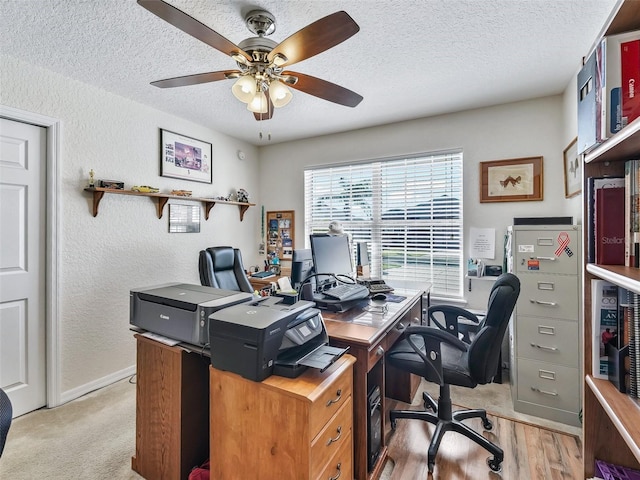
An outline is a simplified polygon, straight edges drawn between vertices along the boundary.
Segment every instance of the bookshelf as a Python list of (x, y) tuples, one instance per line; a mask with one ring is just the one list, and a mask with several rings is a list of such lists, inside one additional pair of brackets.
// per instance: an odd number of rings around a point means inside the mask
[[(593, 478), (596, 459), (634, 469), (640, 469), (640, 401), (618, 391), (611, 382), (593, 377), (592, 346), (593, 325), (591, 315), (591, 279), (603, 279), (640, 295), (640, 269), (620, 266), (585, 264), (583, 288), (584, 312), (583, 348), (584, 356), (583, 445), (584, 478)], [(602, 176), (624, 176), (624, 164), (627, 159), (640, 158), (640, 117), (584, 156), (584, 178)], [(603, 35), (610, 35), (640, 29), (640, 0), (623, 0), (612, 14), (597, 40)], [(584, 223), (590, 221), (587, 215), (587, 197), (583, 194), (583, 213)], [(582, 234), (585, 244), (586, 249), (586, 235)]]
[(295, 213), (292, 209), (287, 211), (267, 211), (266, 216), (267, 231), (266, 245), (267, 259), (271, 269), (273, 265), (274, 258), (278, 259), (276, 273), (280, 275), (289, 275), (290, 271), (293, 252), (295, 245)]

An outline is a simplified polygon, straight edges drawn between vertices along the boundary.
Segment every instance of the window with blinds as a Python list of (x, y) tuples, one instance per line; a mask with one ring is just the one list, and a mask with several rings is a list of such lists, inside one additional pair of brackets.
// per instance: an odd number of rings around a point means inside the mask
[(338, 220), (351, 238), (352, 251), (355, 257), (355, 243), (368, 242), (371, 276), (381, 278), (396, 288), (418, 288), (426, 282), (432, 283), (431, 293), (440, 296), (461, 297), (463, 281), (462, 151), (455, 151), (345, 165), (317, 167), (305, 170), (305, 239), (312, 233), (327, 233), (329, 222)]

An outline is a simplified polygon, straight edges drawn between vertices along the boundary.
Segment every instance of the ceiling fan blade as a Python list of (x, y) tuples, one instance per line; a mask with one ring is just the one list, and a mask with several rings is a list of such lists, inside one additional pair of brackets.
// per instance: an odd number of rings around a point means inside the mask
[(220, 71), (197, 74), (183, 76), (160, 80), (151, 82), (151, 85), (161, 88), (169, 88), (193, 85), (224, 80), (231, 78), (227, 75), (241, 74), (240, 70), (227, 70), (225, 71)]
[(298, 81), (292, 85), (287, 83), (287, 86), (317, 97), (326, 100), (342, 105), (351, 107), (355, 107), (363, 100), (362, 96), (352, 91), (338, 85), (332, 83), (312, 76), (290, 71), (281, 72), (283, 76), (291, 75), (298, 78)]
[(264, 93), (267, 95), (268, 107), (268, 111), (265, 113), (255, 113), (254, 111), (254, 116), (257, 121), (267, 120), (272, 118), (275, 109), (270, 97), (269, 96), (268, 91)]
[(185, 13), (162, 0), (138, 0), (138, 4), (157, 16), (179, 29), (227, 55), (240, 54), (250, 61), (251, 57), (239, 47), (207, 26)]
[(289, 65), (309, 58), (331, 48), (348, 39), (361, 29), (356, 23), (345, 11), (339, 11), (310, 24), (287, 38), (274, 48), (268, 55), (268, 60), (272, 62), (277, 53), (286, 56), (286, 61), (279, 66)]

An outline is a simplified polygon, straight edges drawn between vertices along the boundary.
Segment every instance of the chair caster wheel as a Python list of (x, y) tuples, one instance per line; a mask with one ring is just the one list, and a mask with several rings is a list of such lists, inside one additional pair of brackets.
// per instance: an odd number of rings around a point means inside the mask
[(501, 467), (502, 461), (495, 460), (495, 457), (488, 457), (486, 462), (489, 467), (493, 472), (500, 473), (502, 470), (502, 465)]
[(493, 423), (487, 418), (486, 418), (482, 420), (483, 424), (483, 428), (487, 431), (491, 431), (493, 428)]

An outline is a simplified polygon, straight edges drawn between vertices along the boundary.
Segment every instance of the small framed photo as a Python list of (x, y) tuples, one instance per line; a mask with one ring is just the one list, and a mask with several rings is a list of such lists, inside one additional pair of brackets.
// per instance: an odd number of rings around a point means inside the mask
[(570, 198), (578, 194), (582, 191), (582, 161), (581, 157), (577, 152), (577, 137), (563, 150), (564, 172), (565, 197)]
[(167, 130), (161, 129), (160, 152), (160, 176), (169, 177), (205, 183), (212, 183), (212, 144), (173, 132)]
[(480, 203), (523, 201), (543, 201), (543, 157), (530, 157), (525, 158), (480, 162)]

